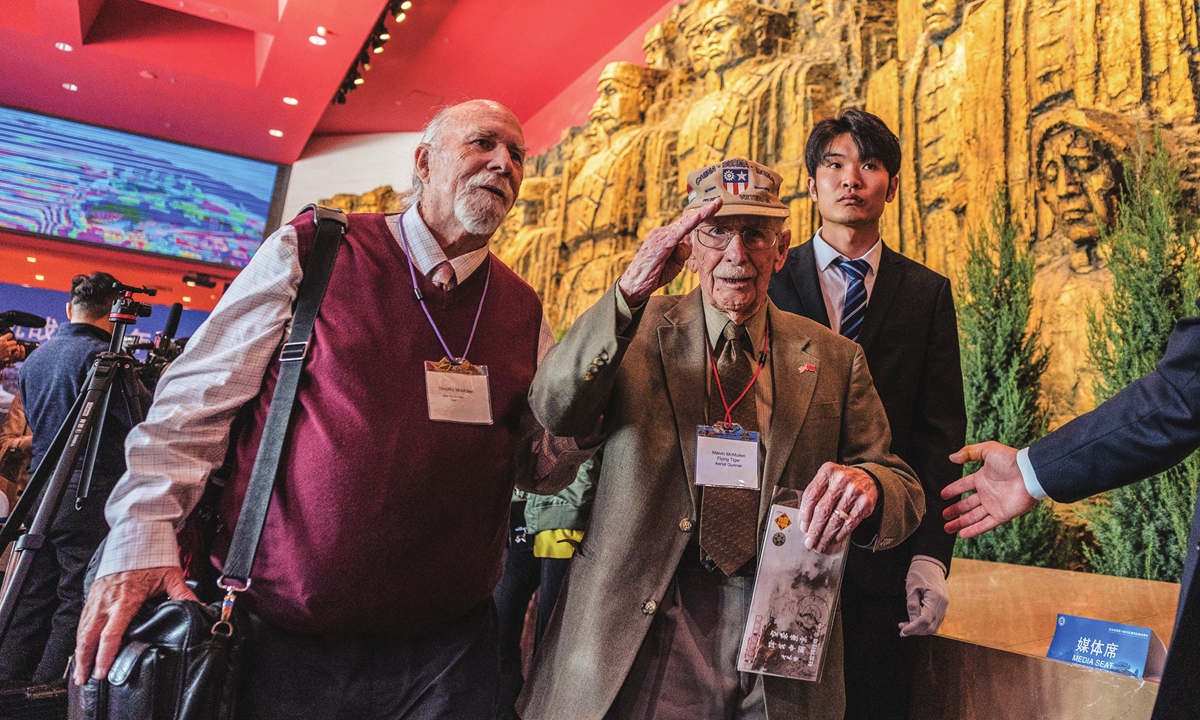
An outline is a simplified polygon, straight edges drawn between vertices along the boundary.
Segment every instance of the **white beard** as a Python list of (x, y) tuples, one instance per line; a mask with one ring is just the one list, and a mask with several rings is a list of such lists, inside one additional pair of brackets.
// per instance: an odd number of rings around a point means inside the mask
[(469, 187), (455, 198), (454, 207), (455, 216), (467, 232), (473, 235), (492, 235), (504, 221), (509, 212), (503, 201), (486, 191), (478, 191)]

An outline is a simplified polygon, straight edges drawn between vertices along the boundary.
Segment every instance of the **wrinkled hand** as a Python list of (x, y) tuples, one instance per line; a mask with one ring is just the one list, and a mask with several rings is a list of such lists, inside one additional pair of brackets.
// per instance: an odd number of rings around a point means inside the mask
[[(873, 514), (878, 498), (878, 489), (874, 479), (862, 469), (827, 462), (821, 467), (812, 481), (804, 491), (799, 508), (799, 528), (806, 533), (805, 546), (823, 552), (845, 540), (862, 521)], [(834, 512), (835, 508), (849, 517), (844, 518)]]
[(135, 614), (146, 600), (156, 594), (165, 591), (170, 599), (199, 600), (186, 584), (182, 569), (178, 567), (159, 567), (117, 573), (98, 578), (88, 592), (88, 598), (78, 627), (73, 680), (77, 686), (85, 684), (89, 676), (99, 679), (107, 675), (117, 655), (124, 632)]
[(22, 361), (25, 356), (24, 348), (16, 341), (10, 332), (0, 336), (0, 368), (4, 368), (13, 363)]
[(692, 252), (689, 236), (694, 228), (719, 210), (723, 201), (718, 199), (701, 208), (684, 213), (677, 221), (669, 225), (655, 229), (650, 232), (618, 282), (618, 286), (631, 308), (640, 306), (657, 290), (670, 282), (681, 272)]
[(948, 603), (948, 589), (943, 566), (931, 558), (916, 555), (911, 562), (906, 581), (908, 623), (899, 622), (900, 636), (905, 637), (920, 635), (931, 635), (937, 632), (944, 618)]
[(944, 527), (947, 533), (958, 533), (963, 538), (975, 537), (1033, 509), (1038, 501), (1028, 494), (1016, 459), (1017, 449), (991, 441), (965, 447), (949, 457), (952, 461), (960, 464), (982, 461), (983, 465), (979, 470), (945, 487), (940, 494), (946, 501), (964, 493), (975, 491), (971, 495), (946, 508), (943, 512), (944, 519), (948, 520)]

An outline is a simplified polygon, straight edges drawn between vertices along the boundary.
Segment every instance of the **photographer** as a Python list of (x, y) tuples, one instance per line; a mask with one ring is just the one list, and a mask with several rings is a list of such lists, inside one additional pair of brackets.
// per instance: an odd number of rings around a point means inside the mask
[[(83, 580), (87, 565), (108, 530), (103, 510), (112, 486), (125, 470), (123, 443), (132, 425), (125, 399), (114, 394), (106, 419), (89, 494), (79, 510), (74, 507), (82, 470), (78, 465), (42, 548), (37, 551), (24, 592), (16, 608), (9, 631), (0, 650), (0, 681), (31, 680), (37, 684), (61, 678), (75, 646), (75, 634), (83, 603)], [(119, 294), (113, 288), (115, 277), (98, 272), (74, 277), (67, 314), (70, 321), (25, 361), (20, 374), (20, 393), (33, 437), (33, 467), (37, 468), (81, 391), (97, 355), (108, 350), (114, 325), (109, 319), (109, 310)], [(140, 385), (135, 389), (144, 408), (149, 405), (150, 397)]]

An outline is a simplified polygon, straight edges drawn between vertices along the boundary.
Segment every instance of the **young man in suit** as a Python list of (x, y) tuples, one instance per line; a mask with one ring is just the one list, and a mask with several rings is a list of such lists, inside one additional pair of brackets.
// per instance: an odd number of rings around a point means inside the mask
[(814, 126), (805, 150), (809, 191), (821, 214), (823, 224), (811, 241), (790, 250), (784, 268), (773, 276), (768, 294), (778, 307), (815, 320), (860, 343), (892, 429), (892, 451), (914, 469), (924, 488), (927, 513), (916, 533), (895, 549), (874, 553), (852, 545), (844, 582), (843, 615), (847, 719), (908, 718), (915, 648), (910, 636), (936, 633), (948, 603), (946, 582), (955, 541), (939, 528), (940, 490), (962, 474), (948, 458), (964, 439), (966, 422), (955, 313), (949, 280), (887, 247), (880, 238), (879, 219), (897, 192), (900, 149), (897, 138), (878, 117), (853, 108)]
[[(766, 296), (771, 274), (782, 266), (790, 238), (784, 224), (789, 209), (779, 199), (780, 176), (762, 165), (742, 159), (730, 159), (688, 174), (689, 209), (677, 222), (651, 232), (622, 276), (547, 355), (531, 386), (530, 407), (543, 426), (565, 438), (590, 432), (601, 418), (605, 445), (588, 532), (574, 558), (517, 709), (524, 720), (763, 720), (767, 717), (842, 720), (840, 613), (835, 613), (825, 647), (824, 678), (817, 683), (738, 672), (738, 660), (769, 510), (777, 487), (804, 491), (792, 537), (823, 553), (850, 536), (881, 551), (897, 545), (917, 527), (923, 510), (922, 490), (905, 464), (892, 453), (885, 413), (870, 379), (862, 348), (816, 323), (773, 307)], [(723, 419), (760, 434), (744, 457), (754, 485), (717, 487), (698, 461), (700, 430)], [(699, 275), (699, 287), (687, 295), (651, 296), (676, 276), (685, 263)]]

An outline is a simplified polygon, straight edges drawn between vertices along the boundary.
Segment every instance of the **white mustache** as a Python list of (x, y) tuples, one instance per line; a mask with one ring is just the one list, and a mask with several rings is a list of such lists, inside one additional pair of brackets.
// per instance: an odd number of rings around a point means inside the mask
[(713, 273), (715, 278), (725, 280), (739, 280), (752, 279), (756, 277), (756, 273), (746, 272), (737, 272), (735, 273), (721, 274)]
[(489, 173), (484, 172), (476, 175), (469, 180), (464, 191), (469, 192), (476, 189), (485, 188), (495, 190), (501, 193), (505, 199), (506, 203), (510, 204), (513, 202), (512, 191), (508, 185), (494, 181), (494, 177)]

